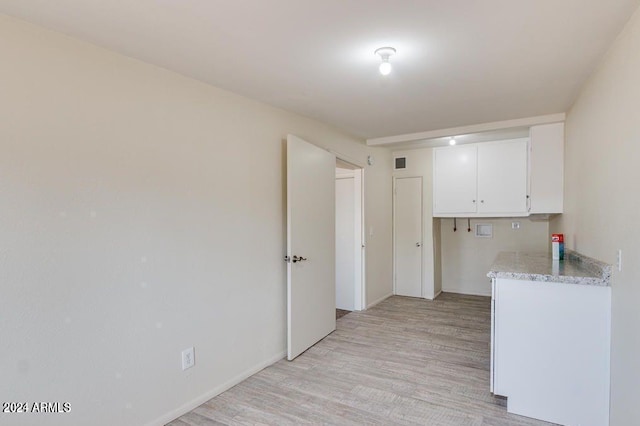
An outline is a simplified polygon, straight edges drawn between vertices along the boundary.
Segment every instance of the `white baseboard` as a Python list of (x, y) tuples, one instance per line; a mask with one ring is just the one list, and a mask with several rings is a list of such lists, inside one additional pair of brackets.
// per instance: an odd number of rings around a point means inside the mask
[(286, 357), (286, 350), (275, 356), (246, 370), (228, 381), (220, 385), (200, 396), (167, 413), (155, 420), (147, 424), (147, 426), (163, 426), (194, 409), (209, 400), (227, 390), (260, 371)]
[(479, 291), (467, 291), (460, 289), (455, 289), (451, 288), (453, 289), (443, 289), (442, 291), (446, 292), (447, 293), (452, 293), (468, 295), (481, 296), (491, 296), (491, 289), (488, 290), (488, 292), (484, 291), (485, 292)]
[(423, 299), (432, 301), (436, 299), (442, 292), (442, 290), (440, 290), (440, 291), (436, 293), (433, 297), (422, 297)]
[(390, 293), (386, 295), (369, 304), (368, 304), (366, 309), (369, 309), (380, 303), (393, 295), (393, 293)]

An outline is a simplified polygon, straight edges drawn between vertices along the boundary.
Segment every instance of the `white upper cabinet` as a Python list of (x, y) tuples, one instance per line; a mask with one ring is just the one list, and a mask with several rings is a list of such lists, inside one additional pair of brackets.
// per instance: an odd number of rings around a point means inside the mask
[(553, 124), (534, 126), (530, 128), (531, 151), (530, 156), (530, 213), (537, 213), (550, 214), (563, 212), (563, 191), (564, 137), (564, 123), (557, 123)]
[(477, 147), (473, 145), (463, 145), (440, 149), (434, 149), (434, 216), (438, 213), (445, 213), (463, 215), (476, 213), (477, 209)]
[(488, 217), (511, 216), (527, 216), (528, 141), (526, 138), (434, 149), (434, 194), (433, 215), (437, 217)]
[(478, 144), (478, 213), (496, 215), (505, 215), (514, 216), (527, 214), (527, 157), (528, 143), (525, 139)]

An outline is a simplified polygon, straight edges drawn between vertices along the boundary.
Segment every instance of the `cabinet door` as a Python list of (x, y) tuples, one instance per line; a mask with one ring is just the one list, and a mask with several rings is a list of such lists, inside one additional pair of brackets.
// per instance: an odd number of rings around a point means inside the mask
[(435, 216), (440, 215), (469, 214), (476, 213), (476, 194), (477, 156), (477, 147), (469, 145), (447, 147), (434, 149), (434, 200), (433, 211)]
[(522, 214), (527, 212), (527, 159), (528, 143), (527, 139), (512, 140), (479, 144), (478, 149), (478, 213), (502, 215), (509, 214)]
[(494, 370), (494, 393), (508, 397), (507, 412), (564, 425), (608, 425), (609, 413), (610, 324), (610, 303), (611, 287), (521, 280), (497, 279), (495, 297)]
[(530, 179), (531, 213), (563, 213), (563, 186), (564, 122), (546, 125), (534, 126), (530, 128), (531, 151), (530, 168)]

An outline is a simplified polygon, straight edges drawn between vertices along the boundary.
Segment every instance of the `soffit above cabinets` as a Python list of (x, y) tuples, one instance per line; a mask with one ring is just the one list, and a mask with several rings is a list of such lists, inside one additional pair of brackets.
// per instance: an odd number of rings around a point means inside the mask
[[(505, 140), (523, 138), (529, 137), (529, 127), (521, 127), (523, 128), (506, 129), (506, 130), (464, 134), (455, 136), (456, 145), (462, 145), (476, 143), (488, 142)], [(423, 140), (404, 143), (397, 143), (390, 146), (395, 150), (427, 148), (431, 148), (443, 146), (449, 146), (450, 136), (442, 137)]]
[(523, 118), (521, 119), (477, 124), (452, 128), (443, 129), (371, 139), (367, 139), (367, 145), (374, 146), (382, 146), (400, 149), (429, 148), (449, 145), (451, 137), (455, 137), (456, 145), (514, 139), (528, 137), (530, 129), (535, 126), (559, 123), (563, 123), (566, 117), (565, 113)]

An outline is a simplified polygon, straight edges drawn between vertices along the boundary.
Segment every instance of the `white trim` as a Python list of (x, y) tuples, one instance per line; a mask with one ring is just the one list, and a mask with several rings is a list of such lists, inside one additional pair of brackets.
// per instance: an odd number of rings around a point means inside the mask
[(366, 227), (365, 204), (365, 177), (366, 169), (362, 167), (360, 176), (361, 182), (361, 222), (361, 239), (360, 239), (362, 251), (361, 252), (361, 277), (362, 281), (361, 296), (361, 309), (366, 310), (367, 303), (366, 294), (367, 279), (366, 270), (366, 247), (367, 243), (366, 236)]
[(428, 300), (435, 300), (436, 298), (437, 297), (441, 295), (439, 294), (443, 292), (442, 291), (441, 289), (434, 297), (433, 295), (433, 298), (425, 296), (423, 299)]
[(382, 146), (415, 141), (466, 134), (508, 129), (520, 127), (528, 127), (543, 124), (550, 124), (565, 121), (566, 115), (565, 113), (554, 114), (539, 116), (510, 120), (485, 123), (436, 130), (385, 137), (367, 139), (365, 143), (369, 146)]
[(355, 225), (354, 242), (354, 254), (356, 270), (354, 276), (354, 309), (357, 311), (363, 310), (365, 306), (364, 301), (364, 275), (363, 270), (365, 253), (364, 252), (363, 236), (364, 222), (363, 213), (364, 209), (363, 188), (363, 175), (364, 169), (356, 169), (354, 172), (354, 221)]
[[(354, 288), (355, 292), (354, 307), (356, 311), (366, 310), (366, 276), (365, 272), (366, 268), (365, 217), (365, 167), (358, 162), (333, 150), (327, 150), (331, 153), (336, 156), (336, 159), (354, 166), (352, 177), (354, 180), (355, 189), (354, 196), (358, 197), (355, 201), (359, 205), (359, 219), (360, 223), (356, 225), (356, 232), (359, 225), (360, 230), (360, 236), (356, 236), (356, 248), (360, 248), (359, 256), (356, 256), (356, 262), (360, 264), (360, 271), (357, 271), (355, 279), (360, 282), (360, 289)], [(343, 176), (336, 175), (336, 179), (342, 178)], [(355, 210), (358, 210), (357, 204)]]
[(148, 426), (162, 426), (172, 421), (189, 412), (211, 399), (236, 385), (269, 366), (272, 365), (286, 357), (286, 351), (283, 351), (263, 362), (256, 364), (228, 381), (220, 385), (200, 396), (165, 414), (153, 421), (146, 424)]
[(397, 192), (396, 183), (397, 177), (392, 175), (392, 294), (396, 295), (396, 215), (396, 196)]
[(491, 290), (490, 288), (488, 292), (471, 292), (463, 291), (456, 289), (446, 289), (440, 291), (443, 292), (451, 293), (465, 295), (477, 296), (490, 297), (492, 296)]
[(369, 309), (382, 302), (392, 296), (393, 296), (393, 293), (390, 293), (378, 299), (367, 306), (367, 309)]
[(336, 173), (336, 180), (350, 179), (354, 179), (354, 173), (352, 172), (350, 173)]
[(356, 160), (342, 154), (336, 151), (330, 149), (326, 150), (331, 153), (337, 158), (342, 161), (352, 165), (358, 168), (364, 169), (365, 165), (361, 163)]

